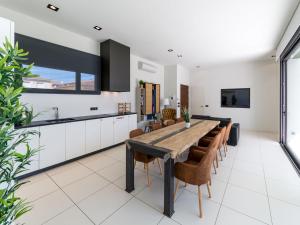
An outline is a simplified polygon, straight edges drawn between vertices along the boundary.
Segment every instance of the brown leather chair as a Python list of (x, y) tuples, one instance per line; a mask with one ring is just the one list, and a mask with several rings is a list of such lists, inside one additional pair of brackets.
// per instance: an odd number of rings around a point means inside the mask
[[(215, 134), (219, 134), (219, 133), (221, 134), (220, 141), (218, 146), (218, 150), (220, 155), (221, 160), (223, 160), (223, 158), (221, 152), (222, 144), (223, 146), (226, 131), (226, 127), (224, 127), (219, 130), (220, 131), (215, 132)], [(207, 147), (213, 139), (215, 135), (211, 136), (208, 135), (204, 137), (199, 140), (198, 146), (205, 147)], [(216, 158), (217, 168), (218, 166), (218, 158), (216, 154)], [(226, 154), (225, 150), (224, 148), (225, 156)]]
[[(139, 152), (135, 152), (134, 154), (135, 164), (135, 166), (137, 161), (140, 162), (144, 163), (144, 169), (146, 169), (146, 173), (148, 186), (150, 186), (151, 183), (149, 175), (149, 163), (153, 161), (153, 163), (156, 158), (160, 169), (161, 176), (162, 174), (162, 169), (160, 164), (159, 159), (149, 155)], [(132, 138), (139, 136), (145, 133), (144, 132), (142, 129), (136, 129), (131, 131), (130, 132), (129, 137)]]
[(166, 126), (167, 121), (172, 120), (176, 121), (176, 109), (172, 108), (165, 108), (167, 109), (163, 109), (162, 112), (162, 125), (165, 126)]
[(219, 133), (210, 144), (206, 151), (200, 151), (198, 146), (197, 151), (192, 147), (189, 153), (187, 161), (181, 162), (177, 162), (175, 165), (175, 177), (177, 178), (176, 182), (176, 186), (174, 196), (174, 200), (179, 186), (179, 180), (189, 184), (198, 186), (198, 195), (199, 207), (200, 217), (203, 218), (202, 199), (201, 193), (200, 186), (206, 183), (209, 195), (209, 198), (211, 198), (211, 192), (210, 188), (211, 182), (211, 169), (213, 161), (217, 152), (217, 148), (220, 140), (220, 135)]
[(162, 128), (162, 127), (161, 123), (154, 123), (151, 125), (151, 129), (152, 131), (157, 130)]
[(165, 124), (163, 125), (167, 126), (174, 125), (176, 123), (175, 120), (167, 120)]
[[(226, 157), (226, 153), (228, 150), (227, 142), (229, 139), (229, 137), (232, 126), (233, 123), (231, 122), (229, 122), (226, 127), (226, 131), (224, 135), (223, 142), (222, 144), (224, 148), (225, 155)], [(214, 136), (218, 134), (218, 132), (223, 128), (216, 128), (216, 129), (208, 134), (208, 136)]]

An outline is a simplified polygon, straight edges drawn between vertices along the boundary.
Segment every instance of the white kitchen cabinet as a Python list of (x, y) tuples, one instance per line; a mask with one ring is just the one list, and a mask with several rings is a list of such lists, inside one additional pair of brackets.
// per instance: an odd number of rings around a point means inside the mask
[(85, 154), (85, 126), (86, 122), (85, 121), (82, 121), (78, 122), (66, 123), (66, 158), (67, 160), (81, 156)]
[(41, 126), (40, 129), (40, 145), (42, 149), (40, 151), (40, 169), (54, 165), (62, 162), (66, 160), (66, 124), (57, 124), (55, 125)]
[[(27, 144), (30, 146), (31, 150), (37, 150), (39, 147), (39, 127), (35, 127), (33, 128), (29, 128), (21, 129), (17, 130), (18, 134), (23, 134), (21, 133), (29, 131), (34, 132), (35, 130), (36, 134), (34, 135), (29, 135), (29, 139), (27, 143), (21, 144), (17, 146), (16, 150), (18, 153), (25, 154), (27, 150)], [(27, 170), (20, 175), (23, 175), (37, 170), (40, 168), (39, 163), (39, 152), (35, 152), (37, 153), (31, 158), (31, 160), (30, 164), (26, 166), (26, 168)]]
[(119, 117), (114, 117), (114, 144), (118, 144), (125, 141), (129, 136), (129, 128), (128, 124), (129, 119), (128, 116), (117, 116)]
[(114, 125), (113, 127), (114, 122), (114, 118), (112, 117), (107, 117), (109, 118), (105, 118), (101, 119), (101, 149), (114, 145)]
[(101, 119), (97, 119), (93, 120), (87, 120), (86, 122), (86, 126), (85, 139), (86, 137), (85, 144), (85, 149), (86, 153), (90, 153), (101, 149)]
[(128, 133), (133, 130), (136, 129), (137, 129), (137, 114), (131, 114), (133, 115), (128, 115)]

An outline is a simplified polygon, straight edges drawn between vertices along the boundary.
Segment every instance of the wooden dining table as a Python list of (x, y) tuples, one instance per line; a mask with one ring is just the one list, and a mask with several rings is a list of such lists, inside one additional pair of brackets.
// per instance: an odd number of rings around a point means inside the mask
[(174, 190), (174, 162), (177, 156), (187, 150), (209, 132), (219, 125), (220, 121), (191, 119), (191, 128), (185, 128), (185, 123), (183, 122), (179, 123), (157, 130), (126, 140), (126, 191), (129, 193), (134, 190), (134, 152), (136, 151), (159, 158), (164, 159), (164, 214), (170, 218), (174, 212), (174, 202), (173, 198)]

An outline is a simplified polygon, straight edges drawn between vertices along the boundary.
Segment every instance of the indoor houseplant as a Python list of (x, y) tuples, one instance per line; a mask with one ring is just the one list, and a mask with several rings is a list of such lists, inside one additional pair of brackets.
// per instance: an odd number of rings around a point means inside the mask
[[(28, 77), (33, 76), (31, 72), (32, 65), (23, 67), (22, 62), (27, 59), (24, 58), (29, 54), (18, 47), (18, 44), (12, 45), (6, 38), (6, 40), (1, 49), (0, 47), (0, 198), (0, 225), (6, 225), (11, 224), (22, 215), (30, 210), (30, 205), (16, 195), (16, 190), (24, 183), (17, 180), (17, 178), (26, 170), (26, 166), (30, 164), (31, 157), (36, 153), (37, 149), (32, 149), (28, 143), (32, 136), (38, 133), (24, 129), (21, 130), (15, 129), (16, 126), (25, 125), (31, 122), (33, 116), (32, 109), (29, 109), (21, 103), (20, 98), (23, 91), (22, 82), (24, 77)], [(22, 145), (26, 149), (20, 149)], [(19, 145), (19, 151), (16, 150)]]
[(190, 118), (189, 113), (187, 108), (185, 108), (187, 107), (183, 108), (182, 112), (185, 123), (185, 127), (188, 128), (190, 128)]
[(142, 80), (139, 81), (140, 88), (144, 88), (144, 86), (145, 82)]

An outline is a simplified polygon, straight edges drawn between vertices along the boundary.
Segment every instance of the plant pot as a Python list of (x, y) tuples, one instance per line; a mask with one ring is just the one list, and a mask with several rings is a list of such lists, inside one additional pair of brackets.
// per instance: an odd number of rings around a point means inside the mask
[(185, 125), (186, 128), (190, 128), (191, 125), (190, 122), (186, 122)]

